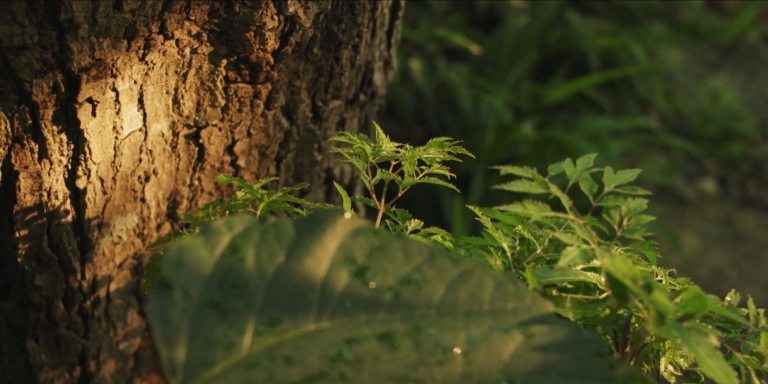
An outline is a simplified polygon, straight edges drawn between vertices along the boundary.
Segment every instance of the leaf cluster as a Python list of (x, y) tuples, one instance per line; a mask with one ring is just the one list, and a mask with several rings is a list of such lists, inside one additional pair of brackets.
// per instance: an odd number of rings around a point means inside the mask
[[(462, 254), (486, 259), (495, 269), (515, 273), (532, 288), (551, 300), (561, 315), (597, 332), (610, 341), (616, 354), (648, 373), (655, 372), (673, 384), (685, 372), (694, 373), (700, 382), (710, 379), (718, 383), (760, 383), (762, 375), (768, 370), (768, 329), (763, 309), (757, 309), (750, 296), (746, 308), (738, 307), (740, 296), (734, 291), (723, 300), (705, 293), (688, 279), (677, 277), (675, 271), (656, 265), (660, 256), (644, 225), (656, 218), (643, 213), (649, 201), (641, 197), (651, 192), (629, 184), (641, 173), (638, 169), (614, 170), (610, 167), (594, 167), (595, 154), (590, 154), (574, 161), (570, 159), (550, 165), (545, 176), (532, 167), (510, 166), (493, 167), (502, 175), (514, 175), (517, 179), (495, 186), (501, 190), (542, 196), (541, 200), (526, 200), (490, 208), (471, 207), (484, 229), (483, 235), (452, 241), (461, 244)], [(591, 203), (589, 211), (581, 213), (575, 208), (569, 193), (576, 185)], [(563, 208), (555, 210), (547, 200), (553, 200)]]
[[(379, 125), (375, 123), (375, 139), (371, 140), (367, 135), (343, 132), (329, 140), (349, 144), (349, 146), (332, 148), (330, 152), (339, 154), (343, 157), (342, 161), (352, 164), (359, 172), (360, 178), (369, 194), (369, 198), (357, 197), (353, 201), (358, 201), (377, 210), (376, 227), (380, 226), (384, 214), (391, 219), (390, 227), (409, 232), (420, 228), (423, 223), (412, 221), (408, 214), (402, 210), (393, 209), (394, 203), (416, 184), (433, 184), (459, 191), (449, 180), (456, 177), (443, 162), (450, 161), (461, 161), (456, 155), (474, 156), (460, 146), (458, 141), (445, 137), (440, 137), (429, 140), (425, 145), (416, 147), (392, 141), (383, 131)], [(351, 213), (350, 200), (346, 192), (337, 184), (336, 186), (345, 201), (344, 209)], [(387, 201), (389, 185), (397, 188), (394, 197)], [(381, 190), (375, 189), (382, 184)]]
[(160, 238), (150, 245), (147, 249), (156, 253), (145, 266), (145, 290), (149, 293), (154, 289), (154, 285), (161, 272), (160, 261), (163, 251), (178, 239), (198, 233), (201, 226), (227, 216), (240, 213), (254, 214), (257, 218), (268, 216), (283, 216), (292, 217), (303, 216), (315, 209), (335, 207), (333, 205), (312, 203), (291, 194), (307, 187), (308, 183), (300, 183), (294, 186), (284, 187), (277, 190), (265, 189), (264, 186), (279, 179), (274, 177), (261, 179), (252, 184), (235, 177), (223, 174), (216, 177), (214, 181), (224, 184), (233, 185), (235, 189), (226, 201), (213, 201), (204, 205), (197, 209), (183, 214), (181, 226)]

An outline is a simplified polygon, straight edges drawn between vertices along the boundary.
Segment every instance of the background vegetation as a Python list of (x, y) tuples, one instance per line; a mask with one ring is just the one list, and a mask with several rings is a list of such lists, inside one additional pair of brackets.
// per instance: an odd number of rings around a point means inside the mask
[(510, 197), (489, 188), (502, 182), (489, 165), (524, 164), (540, 168), (565, 158), (600, 152), (596, 165), (644, 169), (637, 183), (654, 192), (652, 211), (660, 218), (653, 232), (663, 234), (660, 264), (673, 267), (714, 293), (724, 295), (731, 287), (754, 296), (759, 306), (768, 305), (768, 288), (764, 277), (768, 272), (768, 214), (767, 139), (768, 54), (768, 13), (763, 2), (682, 1), (678, 2), (503, 1), (441, 2), (410, 1), (405, 16), (398, 75), (389, 92), (387, 114), (380, 120), (395, 140), (419, 145), (438, 135), (457, 139), (478, 158), (454, 166), (461, 195), (447, 189), (421, 187), (406, 195), (400, 204), (428, 224), (450, 229), (457, 236), (481, 230), (465, 204), (490, 206), (509, 202)]

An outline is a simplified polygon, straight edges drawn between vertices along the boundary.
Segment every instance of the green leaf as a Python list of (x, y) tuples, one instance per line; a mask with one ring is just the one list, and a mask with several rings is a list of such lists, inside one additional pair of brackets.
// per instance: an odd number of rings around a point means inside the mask
[(538, 290), (542, 288), (542, 284), (538, 276), (535, 271), (535, 267), (531, 264), (527, 264), (523, 272), (523, 275), (526, 280), (528, 284), (529, 289), (534, 290)]
[(682, 301), (680, 306), (678, 308), (679, 317), (677, 321), (682, 322), (698, 318), (706, 312), (708, 308), (708, 299), (698, 286), (694, 285), (684, 289), (680, 297)]
[[(587, 170), (593, 166), (597, 154), (589, 154), (581, 157), (576, 160), (575, 166), (570, 166), (565, 168), (567, 175), (569, 179), (568, 188), (575, 183), (579, 181), (581, 177)], [(570, 159), (565, 162), (568, 164)]]
[(594, 196), (598, 189), (597, 185), (589, 174), (585, 174), (585, 175), (581, 177), (579, 181), (579, 185), (581, 189), (589, 199), (590, 201), (594, 203)]
[(647, 208), (648, 200), (643, 198), (628, 198), (625, 202), (621, 207), (622, 216), (626, 218), (630, 218), (645, 210)]
[(518, 179), (502, 184), (494, 186), (491, 188), (515, 192), (537, 194), (550, 193), (550, 189), (547, 183), (543, 181), (529, 180)]
[(607, 235), (608, 234), (608, 230), (597, 218), (590, 216), (587, 220), (587, 224), (592, 227), (598, 228), (602, 231)]
[(352, 210), (350, 197), (349, 196), (343, 187), (336, 182), (334, 180), (334, 185), (337, 190), (340, 194), (342, 198), (342, 206), (345, 212), (347, 212), (354, 215), (354, 211)]
[(370, 198), (358, 197), (354, 196), (356, 197), (351, 197), (350, 200), (354, 202), (359, 202), (363, 204), (372, 208), (378, 209), (378, 207), (375, 202), (371, 199)]
[(527, 178), (539, 178), (541, 177), (536, 169), (532, 167), (522, 166), (518, 166), (507, 165), (503, 166), (493, 166), (489, 168), (499, 170), (501, 176), (502, 175), (512, 174), (514, 175)]
[(567, 283), (580, 282), (584, 282), (596, 285), (604, 289), (604, 284), (601, 275), (591, 272), (587, 272), (574, 269), (562, 268), (554, 268), (547, 266), (536, 266), (534, 271), (539, 280), (542, 285), (554, 284), (559, 286)]
[(694, 356), (700, 370), (704, 372), (707, 376), (719, 384), (738, 384), (737, 374), (731, 367), (722, 355), (716, 348), (717, 344), (714, 337), (705, 334), (700, 331), (686, 328), (681, 325), (673, 323), (669, 323), (665, 327), (658, 329), (660, 333), (670, 339), (674, 340), (687, 352)]
[(490, 218), (498, 221), (504, 225), (511, 227), (515, 227), (519, 225), (527, 225), (528, 221), (521, 216), (500, 211), (490, 208), (479, 207), (471, 206), (467, 205), (466, 207), (471, 209), (473, 211), (477, 211)]
[(381, 181), (386, 180), (402, 181), (402, 177), (385, 169), (378, 169), (374, 177), (371, 181), (372, 184), (375, 184)]
[(582, 247), (568, 246), (561, 252), (560, 257), (556, 265), (557, 267), (561, 267), (563, 268), (567, 267), (582, 266), (587, 264), (594, 259), (594, 256), (589, 250)]
[(646, 237), (651, 235), (651, 233), (645, 229), (640, 227), (633, 227), (625, 226), (621, 235), (622, 237), (639, 241), (644, 241)]
[(593, 243), (598, 240), (598, 238), (595, 232), (591, 230), (590, 226), (585, 226), (579, 223), (573, 222), (572, 220), (568, 222), (570, 228), (572, 229), (574, 234), (584, 239), (588, 243)]
[(634, 181), (641, 172), (641, 169), (633, 169), (621, 170), (615, 173), (611, 167), (606, 167), (604, 170), (603, 181), (606, 191), (612, 190), (615, 187)]
[(433, 184), (449, 188), (457, 192), (460, 192), (460, 190), (452, 184), (443, 180), (433, 177), (423, 177), (416, 182), (419, 183)]
[(607, 207), (620, 207), (626, 204), (629, 198), (625, 197), (620, 197), (611, 195), (607, 195), (598, 201), (597, 205)]
[(503, 232), (496, 227), (488, 216), (484, 215), (477, 207), (471, 206), (466, 206), (473, 211), (478, 217), (478, 220), (482, 223), (485, 228), (485, 231), (493, 237), (499, 244), (504, 250), (507, 257), (511, 257), (512, 252), (510, 248), (512, 241), (510, 238), (503, 234)]
[(653, 193), (649, 191), (640, 187), (632, 186), (623, 186), (625, 187), (621, 187), (613, 189), (612, 192), (625, 194), (632, 195), (650, 195)]
[(573, 162), (570, 158), (567, 158), (567, 159), (563, 161), (563, 170), (564, 170), (567, 177), (568, 177), (569, 181), (573, 179), (575, 175), (575, 166)]
[(548, 166), (548, 170), (547, 177), (551, 177), (555, 176), (564, 172), (564, 162), (562, 161), (550, 165)]
[(656, 220), (656, 217), (648, 215), (642, 214), (638, 214), (633, 216), (628, 220), (627, 221), (627, 225), (630, 226), (638, 226), (643, 225), (649, 222)]
[(361, 177), (368, 178), (365, 174), (366, 166), (366, 162), (358, 155), (350, 154), (349, 148), (333, 148), (328, 152), (333, 153), (337, 153), (341, 154), (344, 158), (343, 162), (351, 163), (356, 167), (361, 174)]
[(545, 105), (550, 105), (559, 103), (570, 97), (582, 92), (592, 89), (596, 86), (601, 84), (648, 71), (653, 69), (653, 67), (645, 66), (628, 66), (585, 75), (555, 86), (550, 89), (544, 97), (543, 101)]
[(546, 216), (554, 213), (548, 205), (542, 202), (531, 200), (525, 200), (521, 202), (517, 202), (510, 204), (493, 207), (497, 210), (510, 212), (531, 217)]
[(375, 128), (375, 140), (377, 144), (387, 144), (391, 142), (388, 137), (383, 131), (379, 125), (374, 121), (373, 123)]
[[(238, 178), (224, 174), (220, 174), (220, 175), (214, 178), (214, 181), (221, 183), (227, 183), (235, 185), (245, 190), (252, 192), (257, 192), (257, 186), (256, 188), (252, 185)], [(263, 179), (264, 183), (271, 181), (274, 181), (274, 177), (272, 180), (268, 179)]]
[(614, 207), (610, 207), (603, 211), (603, 218), (614, 228), (617, 232), (619, 228), (620, 214), (620, 210)]
[(647, 257), (651, 265), (657, 265), (657, 259), (661, 257), (658, 251), (657, 247), (658, 243), (654, 241), (640, 241), (632, 244), (627, 248), (629, 248), (640, 252)]
[(223, 384), (257, 383), (348, 382), (367, 384), (404, 382), (453, 383), (527, 382), (536, 383), (627, 383), (650, 382), (610, 358), (606, 343), (572, 323), (556, 318), (552, 305), (520, 284), (513, 276), (498, 274), (474, 260), (453, 261), (444, 250), (373, 228), (368, 222), (357, 218), (344, 219), (338, 211), (327, 210), (294, 220), (258, 220), (251, 216), (232, 216), (203, 227), (199, 234), (174, 242), (162, 259), (162, 273), (148, 307), (148, 317), (165, 374), (170, 384), (200, 383)]
[(551, 182), (547, 182), (549, 186), (549, 189), (552, 194), (559, 199), (566, 211), (570, 213), (573, 203), (566, 193), (561, 190), (558, 186)]
[(554, 236), (565, 243), (569, 245), (579, 246), (584, 245), (583, 241), (579, 239), (579, 237), (574, 236), (570, 234), (562, 232), (558, 232), (553, 234)]
[(528, 241), (534, 245), (537, 249), (540, 248), (539, 241), (538, 243), (537, 238), (539, 236), (535, 236), (530, 232), (521, 226), (518, 226), (514, 228), (515, 232), (520, 234), (524, 236)]
[(742, 36), (752, 28), (760, 24), (754, 22), (764, 10), (763, 4), (759, 3), (753, 3), (742, 7), (738, 7), (735, 16), (729, 17), (730, 22), (726, 34), (722, 37), (727, 44), (733, 44), (738, 38)]
[(748, 299), (747, 301), (748, 307), (748, 311), (750, 324), (754, 327), (758, 327), (758, 323), (759, 317), (757, 312), (757, 308), (751, 295), (748, 295)]

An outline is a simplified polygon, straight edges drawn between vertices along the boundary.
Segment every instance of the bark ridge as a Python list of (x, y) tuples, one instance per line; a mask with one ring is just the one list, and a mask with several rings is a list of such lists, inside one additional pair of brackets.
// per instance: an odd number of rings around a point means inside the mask
[(356, 132), (366, 128), (382, 104), (388, 80), (393, 76), (403, 1), (193, 1), (70, 0), (59, 2), (27, 1), (0, 2), (0, 383), (129, 383), (162, 382), (146, 326), (140, 278), (146, 257), (144, 247), (172, 228), (182, 213), (227, 193), (211, 181), (220, 173), (234, 174), (249, 180), (276, 174), (284, 185), (307, 180), (312, 186), (306, 198), (317, 201), (328, 200), (333, 193), (331, 179), (352, 186), (350, 170), (331, 164), (326, 140), (341, 130)]

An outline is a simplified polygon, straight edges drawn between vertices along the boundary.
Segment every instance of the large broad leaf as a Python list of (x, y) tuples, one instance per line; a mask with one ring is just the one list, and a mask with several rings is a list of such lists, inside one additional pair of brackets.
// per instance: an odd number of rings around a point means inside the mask
[(614, 361), (605, 342), (572, 323), (554, 316), (552, 305), (508, 275), (497, 274), (476, 260), (454, 260), (441, 249), (375, 229), (363, 219), (345, 219), (340, 212), (327, 210), (296, 220), (260, 220), (247, 216), (229, 217), (202, 228), (199, 234), (175, 242), (161, 258), (161, 274), (150, 300), (148, 315), (166, 376), (171, 383), (466, 383), (631, 383), (644, 382), (634, 371)]

